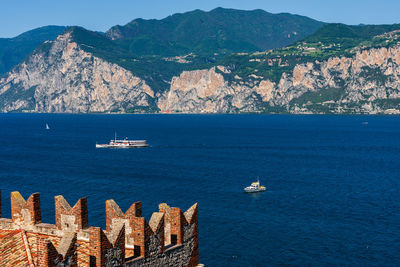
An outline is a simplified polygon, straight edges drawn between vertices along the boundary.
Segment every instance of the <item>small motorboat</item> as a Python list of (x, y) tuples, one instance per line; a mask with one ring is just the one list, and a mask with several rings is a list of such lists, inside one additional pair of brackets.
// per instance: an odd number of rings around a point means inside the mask
[(256, 182), (254, 182), (249, 186), (245, 188), (244, 187), (244, 191), (248, 193), (252, 193), (261, 192), (266, 190), (266, 187), (264, 186), (260, 186), (260, 184), (259, 180)]

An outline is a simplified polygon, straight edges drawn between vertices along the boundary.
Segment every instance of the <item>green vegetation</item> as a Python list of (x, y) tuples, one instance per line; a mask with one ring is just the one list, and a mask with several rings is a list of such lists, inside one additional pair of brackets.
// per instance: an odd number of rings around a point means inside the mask
[(2, 94), (0, 94), (0, 103), (11, 103), (19, 100), (23, 100), (28, 101), (30, 105), (27, 109), (34, 109), (34, 97), (33, 97), (35, 92), (36, 86), (32, 87), (27, 90), (25, 90), (21, 84), (15, 84), (13, 90), (8, 90), (6, 91)]
[(60, 26), (46, 26), (29, 31), (22, 34), (14, 38), (0, 38), (0, 75), (10, 71), (13, 67), (19, 63), (29, 54), (40, 44), (48, 40), (53, 40), (66, 29), (66, 27)]
[(387, 77), (378, 67), (374, 68), (364, 66), (363, 65), (361, 74), (366, 80), (370, 81), (374, 81), (379, 85), (384, 85), (387, 79)]
[[(400, 24), (388, 25), (380, 25), (350, 26), (342, 24), (326, 24), (315, 33), (291, 45), (285, 47), (263, 52), (232, 54), (227, 56), (217, 63), (221, 65), (228, 66), (231, 71), (231, 75), (225, 75), (229, 81), (233, 81), (236, 74), (245, 81), (251, 81), (250, 75), (254, 74), (258, 76), (267, 78), (277, 83), (280, 79), (283, 73), (292, 71), (295, 65), (302, 63), (319, 61), (320, 62), (332, 57), (339, 57), (344, 56), (351, 57), (358, 51), (365, 49), (396, 46), (400, 44)], [(384, 76), (371, 70), (371, 79), (378, 79), (383, 82)]]
[(285, 106), (271, 106), (270, 104), (266, 103), (265, 102), (263, 110), (261, 111), (262, 113), (279, 114), (290, 114)]
[(209, 68), (216, 62), (216, 58), (213, 56), (208, 57), (204, 56), (196, 56), (190, 58), (190, 63), (186, 64), (182, 64), (175, 61), (168, 61), (160, 56), (138, 56), (134, 55), (106, 37), (102, 34), (92, 32), (80, 27), (72, 27), (70, 30), (75, 41), (80, 44), (81, 48), (95, 56), (105, 59), (105, 60), (116, 64), (130, 71), (139, 77), (143, 78), (155, 91), (163, 91), (169, 86), (168, 82), (172, 79), (173, 76), (178, 75), (184, 70), (188, 70), (205, 68)]
[[(374, 47), (388, 47), (399, 44), (400, 38), (400, 33), (392, 31), (400, 30), (400, 25), (384, 25), (350, 26), (339, 24), (327, 24), (312, 35), (286, 47), (263, 52), (220, 54), (216, 53), (211, 55), (189, 54), (183, 58), (186, 63), (178, 63), (177, 58), (166, 58), (161, 55), (138, 55), (132, 52), (132, 46), (128, 46), (124, 42), (128, 39), (122, 39), (115, 41), (108, 39), (105, 35), (88, 31), (82, 28), (76, 27), (72, 29), (74, 38), (81, 46), (85, 50), (92, 53), (96, 56), (117, 64), (131, 71), (136, 75), (144, 79), (156, 91), (161, 92), (168, 88), (172, 77), (177, 75), (186, 70), (203, 69), (218, 65), (225, 66), (229, 73), (222, 73), (229, 82), (244, 82), (248, 83), (267, 78), (278, 83), (283, 73), (292, 71), (297, 64), (326, 60), (330, 57), (339, 56), (353, 56), (358, 50)], [(341, 94), (340, 90), (334, 89), (327, 89), (317, 94), (308, 93), (296, 100), (291, 104), (302, 106), (309, 102), (313, 105), (320, 106), (322, 102), (337, 99)], [(384, 84), (385, 78), (380, 72), (370, 69), (367, 78), (376, 79)], [(284, 112), (275, 107), (266, 107), (267, 112)], [(151, 21), (139, 20), (138, 24), (151, 22), (152, 26), (158, 25), (159, 21)], [(168, 48), (173, 49), (178, 47), (175, 42)], [(140, 27), (132, 23), (124, 27)], [(142, 41), (147, 42), (151, 39), (142, 37)], [(194, 15), (204, 14), (204, 12), (196, 11)], [(152, 45), (147, 48), (154, 52)], [(181, 18), (188, 14), (180, 14)], [(175, 15), (166, 19), (171, 20)], [(344, 81), (335, 81), (339, 84)], [(317, 109), (325, 109), (324, 106)]]
[(383, 109), (389, 109), (391, 108), (400, 109), (400, 98), (397, 98), (393, 99), (378, 99), (372, 102), (374, 104), (378, 106)]
[[(381, 47), (390, 47), (400, 45), (400, 24), (383, 25), (350, 26), (342, 24), (326, 24), (304, 17), (287, 14), (271, 14), (261, 10), (245, 11), (218, 8), (209, 12), (197, 10), (168, 17), (162, 20), (149, 20), (137, 19), (124, 26), (115, 26), (105, 34), (89, 31), (80, 27), (67, 28), (75, 42), (84, 50), (100, 58), (123, 67), (144, 80), (156, 93), (165, 91), (169, 86), (171, 79), (185, 71), (210, 68), (214, 66), (224, 66), (227, 71), (219, 71), (228, 82), (255, 85), (262, 79), (269, 79), (278, 84), (283, 73), (291, 72), (296, 65), (309, 62), (320, 62), (332, 57), (350, 57), (362, 50)], [(46, 40), (53, 40), (63, 31), (64, 27), (49, 26), (31, 31), (12, 39), (0, 39), (0, 75), (18, 63), (36, 46)], [(260, 99), (256, 100), (258, 106), (264, 106), (263, 112), (272, 113), (288, 113), (290, 109), (295, 107), (301, 110), (325, 113), (335, 112), (338, 108), (334, 102), (344, 97), (344, 88), (326, 88), (317, 92), (308, 92), (290, 102), (288, 106), (271, 106)], [(363, 67), (362, 74), (366, 80), (377, 81), (378, 85), (385, 84), (387, 77), (378, 69)], [(148, 107), (132, 107), (130, 102), (123, 108), (128, 112), (156, 112), (155, 104)], [(375, 100), (374, 105), (385, 107), (400, 106), (400, 100)], [(36, 52), (47, 53), (51, 47), (51, 42), (45, 42), (37, 48)], [(348, 113), (354, 112), (362, 103), (348, 103), (344, 109)], [(343, 87), (345, 82), (338, 77), (334, 84)], [(23, 96), (27, 99), (33, 91), (28, 89)], [(237, 108), (232, 107), (231, 112), (240, 112)], [(1, 97), (12, 98), (6, 94)]]
[(181, 14), (176, 14), (161, 20), (152, 20), (136, 19), (124, 26), (114, 26), (105, 34), (133, 54), (141, 56), (151, 55), (170, 56), (182, 55), (193, 53), (200, 55), (227, 54), (238, 52), (248, 52), (261, 51), (286, 46), (313, 33), (325, 23), (301, 16), (288, 14), (273, 14), (260, 10), (246, 11), (230, 9), (218, 8), (208, 12), (197, 10)]
[(155, 113), (159, 111), (156, 107), (156, 105), (151, 105), (153, 106), (137, 106), (133, 108), (130, 108), (126, 109), (126, 113)]
[(309, 92), (305, 93), (301, 96), (298, 98), (291, 101), (291, 105), (300, 105), (298, 106), (307, 105), (318, 104), (323, 103), (329, 101), (338, 101), (344, 94), (344, 90), (341, 88), (326, 88), (328, 89), (323, 89), (316, 92)]

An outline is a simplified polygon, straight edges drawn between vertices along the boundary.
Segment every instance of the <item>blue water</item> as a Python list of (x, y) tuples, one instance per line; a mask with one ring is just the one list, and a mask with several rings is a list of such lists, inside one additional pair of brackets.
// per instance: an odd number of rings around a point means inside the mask
[[(219, 115), (60, 115), (34, 114), (0, 114), (0, 187), (2, 191), (3, 217), (10, 217), (9, 192), (19, 190), (26, 199), (33, 192), (41, 192), (43, 222), (54, 223), (54, 195), (63, 194), (72, 206), (81, 197), (88, 196), (90, 226), (105, 226), (104, 201), (113, 197), (124, 212), (134, 201), (142, 201), (144, 215), (148, 220), (161, 201), (186, 209), (199, 201), (200, 261), (208, 266), (277, 266), (281, 265), (312, 266), (400, 266), (400, 116), (305, 116)], [(114, 130), (121, 136), (139, 139), (146, 138), (152, 147), (145, 149), (120, 150), (112, 149), (95, 149), (95, 142), (106, 142), (114, 136)], [(259, 194), (244, 194), (241, 189), (249, 184), (259, 176), (269, 190)], [(52, 130), (45, 131), (45, 123), (49, 124)]]

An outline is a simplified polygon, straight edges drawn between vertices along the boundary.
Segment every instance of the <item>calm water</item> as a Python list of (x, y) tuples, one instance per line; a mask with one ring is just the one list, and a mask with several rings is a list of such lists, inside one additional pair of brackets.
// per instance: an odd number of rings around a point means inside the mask
[[(26, 199), (33, 192), (41, 192), (43, 222), (54, 223), (54, 195), (63, 194), (72, 206), (81, 197), (88, 196), (90, 226), (105, 226), (104, 201), (113, 197), (124, 211), (135, 201), (142, 201), (144, 215), (148, 220), (161, 201), (186, 209), (199, 201), (200, 261), (208, 266), (276, 266), (280, 265), (313, 266), (333, 265), (368, 266), (400, 266), (400, 117), (348, 116), (183, 115), (68, 115), (0, 114), (0, 187), (2, 191), (3, 217), (10, 217), (9, 192), (19, 190)], [(151, 148), (131, 150), (95, 149), (95, 142), (106, 142), (114, 136), (114, 130), (120, 135), (138, 139), (143, 138), (151, 143)], [(244, 194), (241, 189), (253, 181), (258, 176), (269, 190), (259, 194)], [(45, 131), (46, 121), (52, 129)]]

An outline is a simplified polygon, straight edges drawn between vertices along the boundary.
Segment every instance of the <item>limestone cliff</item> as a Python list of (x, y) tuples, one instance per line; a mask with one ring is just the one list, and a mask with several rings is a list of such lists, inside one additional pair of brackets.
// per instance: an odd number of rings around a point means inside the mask
[(291, 72), (287, 72), (283, 74), (278, 84), (270, 80), (252, 74), (247, 77), (241, 77), (235, 76), (233, 81), (227, 81), (224, 76), (229, 75), (229, 71), (221, 66), (207, 70), (200, 70), (184, 72), (179, 76), (172, 79), (171, 88), (158, 100), (158, 107), (163, 111), (171, 111), (200, 113), (253, 112), (272, 111), (298, 113), (400, 113), (400, 47), (360, 50), (352, 57), (330, 58), (322, 63), (317, 61), (296, 65)]
[(61, 35), (53, 42), (47, 42), (41, 46), (25, 60), (0, 80), (0, 112), (20, 111), (39, 112), (66, 112), (75, 113), (98, 112), (113, 112), (147, 111), (155, 109), (153, 90), (144, 81), (118, 65), (107, 62), (83, 50), (71, 37), (71, 32), (67, 32)]
[(331, 58), (324, 62), (316, 62), (299, 65), (295, 67), (292, 73), (283, 75), (278, 86), (277, 85), (275, 96), (271, 103), (278, 105), (285, 105), (289, 111), (296, 113), (311, 112), (316, 112), (321, 113), (330, 112), (341, 113), (345, 112), (354, 113), (397, 113), (400, 109), (399, 105), (400, 93), (400, 47), (394, 47), (390, 48), (383, 48), (364, 50), (360, 50), (352, 57)]
[(223, 75), (217, 73), (215, 68), (208, 70), (185, 71), (178, 77), (173, 77), (170, 88), (159, 100), (158, 105), (159, 109), (163, 111), (174, 111), (190, 113), (226, 113), (240, 111), (252, 111), (257, 110), (257, 101), (259, 97), (254, 88), (243, 86), (229, 85), (224, 79)]
[[(320, 62), (315, 60), (294, 65), (275, 80), (259, 76), (254, 72), (241, 77), (234, 73), (229, 66), (217, 66), (207, 69), (184, 71), (167, 81), (169, 89), (150, 88), (145, 81), (122, 67), (98, 57), (83, 49), (79, 43), (74, 40), (69, 30), (52, 42), (45, 42), (20, 64), (0, 79), (0, 112), (64, 112), (77, 113), (100, 112), (159, 112), (211, 113), (263, 112), (282, 113), (360, 113), (375, 114), (379, 113), (392, 114), (400, 113), (400, 46), (365, 49), (357, 48), (351, 57), (332, 57)], [(146, 74), (146, 79), (157, 79)]]

